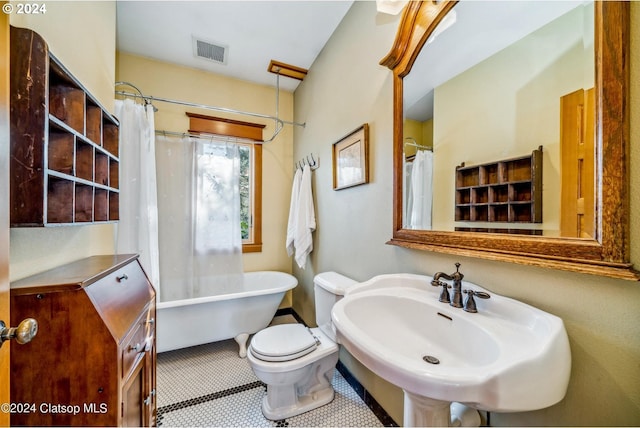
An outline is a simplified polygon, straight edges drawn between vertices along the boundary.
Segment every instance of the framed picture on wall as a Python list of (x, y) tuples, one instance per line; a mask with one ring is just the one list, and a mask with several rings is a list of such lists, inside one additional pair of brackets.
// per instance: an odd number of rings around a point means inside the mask
[(369, 129), (368, 124), (366, 123), (361, 126), (337, 142), (333, 144), (333, 189), (338, 190), (362, 184), (369, 183), (368, 161)]

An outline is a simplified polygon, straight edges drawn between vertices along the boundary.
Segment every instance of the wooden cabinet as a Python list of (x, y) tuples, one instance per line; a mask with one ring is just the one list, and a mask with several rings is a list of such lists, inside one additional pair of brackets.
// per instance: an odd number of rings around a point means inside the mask
[(119, 124), (60, 62), (49, 52), (46, 42), (33, 30), (11, 27), (10, 72), (10, 221), (12, 227), (65, 225), (117, 221), (119, 217)]
[(39, 322), (39, 333), (29, 344), (11, 347), (11, 402), (28, 404), (27, 412), (11, 413), (11, 425), (46, 426), (151, 426), (156, 424), (156, 408), (155, 293), (135, 255), (111, 255), (91, 257), (27, 278), (11, 283), (11, 322), (29, 317), (34, 318)]
[(537, 149), (533, 151), (531, 155), (503, 160), (474, 166), (461, 166), (456, 168), (455, 207), (455, 220), (469, 222), (542, 223), (542, 146)]

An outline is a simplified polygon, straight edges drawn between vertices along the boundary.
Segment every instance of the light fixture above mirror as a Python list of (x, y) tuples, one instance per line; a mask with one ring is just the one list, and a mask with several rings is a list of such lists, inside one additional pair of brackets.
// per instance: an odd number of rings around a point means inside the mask
[[(394, 231), (389, 244), (412, 248), (463, 255), (635, 280), (640, 277), (629, 262), (629, 164), (628, 88), (629, 2), (597, 1), (593, 7), (593, 47), (591, 52), (595, 51), (594, 123), (592, 127), (595, 141), (594, 180), (595, 194), (593, 228), (588, 233), (574, 237), (545, 236), (541, 233), (528, 235), (495, 233), (490, 229), (480, 229), (481, 233), (457, 230), (417, 230), (406, 227), (403, 195), (405, 176), (405, 143), (411, 135), (404, 135), (404, 81), (433, 34), (443, 28), (445, 18), (455, 9), (457, 1), (440, 1), (410, 2), (404, 10), (393, 48), (380, 63), (394, 71)], [(456, 169), (433, 174), (434, 187), (453, 179)], [(444, 207), (445, 213), (452, 218), (456, 215), (452, 207)], [(440, 64), (430, 63), (428, 69), (436, 69)], [(433, 205), (434, 212), (441, 208)], [(433, 153), (437, 158), (437, 145)], [(442, 32), (444, 38), (449, 30)]]

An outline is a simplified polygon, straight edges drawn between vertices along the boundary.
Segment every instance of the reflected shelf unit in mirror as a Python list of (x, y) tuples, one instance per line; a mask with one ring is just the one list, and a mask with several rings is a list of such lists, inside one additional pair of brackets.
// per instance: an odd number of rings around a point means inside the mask
[(49, 51), (47, 44), (38, 34), (28, 29), (11, 27), (10, 124), (11, 134), (10, 155), (10, 227), (53, 226), (110, 222), (119, 220), (119, 123)]
[(462, 165), (456, 168), (455, 207), (455, 222), (479, 222), (542, 223), (542, 147), (538, 147), (531, 155), (472, 166), (466, 166)]

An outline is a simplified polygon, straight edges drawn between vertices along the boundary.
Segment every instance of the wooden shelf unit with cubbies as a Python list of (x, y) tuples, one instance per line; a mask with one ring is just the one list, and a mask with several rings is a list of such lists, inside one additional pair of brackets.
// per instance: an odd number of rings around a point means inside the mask
[(110, 222), (119, 221), (119, 123), (50, 52), (46, 43), (41, 36), (29, 29), (11, 27), (10, 70), (10, 221), (12, 227), (49, 226)]
[(531, 155), (472, 166), (462, 166), (456, 167), (455, 204), (455, 221), (466, 222), (542, 223), (542, 145), (537, 150), (533, 151)]

